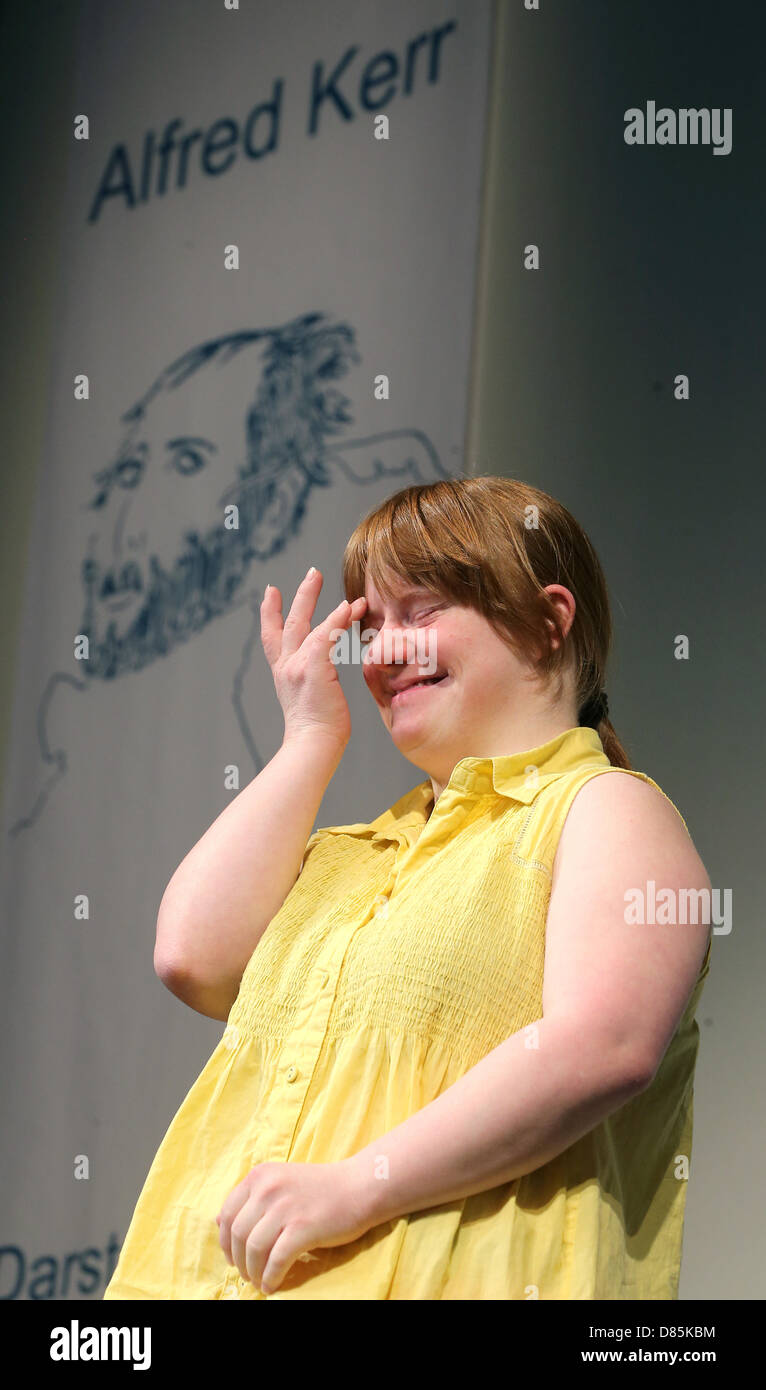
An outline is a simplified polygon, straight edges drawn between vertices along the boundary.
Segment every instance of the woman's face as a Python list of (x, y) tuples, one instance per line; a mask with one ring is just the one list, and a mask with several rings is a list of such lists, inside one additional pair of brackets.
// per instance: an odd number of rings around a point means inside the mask
[[(404, 756), (445, 785), (455, 764), (464, 756), (490, 757), (509, 749), (515, 727), (522, 737), (521, 747), (536, 745), (522, 742), (531, 714), (539, 716), (542, 697), (532, 668), (515, 654), (480, 613), (426, 589), (398, 581), (394, 597), (384, 600), (368, 576), (365, 589), (367, 606), (359, 623), (363, 637), (375, 634), (366, 647), (362, 669), (365, 680), (395, 745)], [(574, 617), (574, 601), (568, 591), (552, 585), (547, 591), (555, 601), (560, 593), (568, 597), (562, 601)], [(415, 686), (421, 676), (428, 682)], [(398, 632), (399, 647), (393, 642)]]

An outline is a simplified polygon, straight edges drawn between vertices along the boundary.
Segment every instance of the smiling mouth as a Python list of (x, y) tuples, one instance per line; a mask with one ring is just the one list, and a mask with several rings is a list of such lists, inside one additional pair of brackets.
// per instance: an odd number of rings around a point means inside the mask
[(415, 692), (419, 692), (444, 683), (449, 679), (446, 673), (439, 677), (435, 677), (427, 678), (422, 681), (408, 685), (402, 690), (394, 692), (391, 701), (392, 705)]

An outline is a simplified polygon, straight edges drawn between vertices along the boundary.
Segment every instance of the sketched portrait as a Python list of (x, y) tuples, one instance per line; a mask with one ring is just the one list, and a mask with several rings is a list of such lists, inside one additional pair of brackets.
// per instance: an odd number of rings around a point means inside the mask
[[(78, 690), (142, 670), (244, 603), (256, 608), (261, 596), (261, 565), (298, 543), (303, 523), (323, 491), (353, 488), (390, 478), (390, 488), (447, 476), (427, 436), (415, 428), (401, 428), (361, 438), (352, 438), (353, 402), (340, 383), (361, 360), (352, 326), (316, 312), (279, 326), (229, 333), (189, 348), (156, 375), (146, 391), (121, 413), (113, 456), (93, 470), (92, 492), (81, 504), (87, 527), (87, 546), (81, 561), (82, 606), (73, 631), (82, 657), (76, 673), (53, 672), (41, 697), (37, 723), (40, 754), (49, 771), (34, 805), (10, 827), (13, 836), (35, 821), (52, 787), (66, 770), (66, 750), (51, 748), (46, 719), (55, 690), (63, 683)], [(253, 731), (237, 694), (232, 662), (232, 700), (236, 717), (257, 771), (262, 765)], [(258, 645), (252, 631), (247, 642), (247, 660)]]

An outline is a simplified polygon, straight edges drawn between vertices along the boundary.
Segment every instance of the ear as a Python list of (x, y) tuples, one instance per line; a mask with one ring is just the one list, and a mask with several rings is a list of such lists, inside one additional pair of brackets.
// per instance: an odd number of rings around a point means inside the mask
[[(575, 617), (576, 607), (576, 602), (570, 590), (560, 584), (552, 584), (545, 587), (545, 592), (558, 611), (559, 622), (564, 638), (568, 635)], [(561, 635), (555, 624), (551, 618), (547, 617), (543, 620), (549, 632), (551, 645), (556, 650), (561, 644)]]

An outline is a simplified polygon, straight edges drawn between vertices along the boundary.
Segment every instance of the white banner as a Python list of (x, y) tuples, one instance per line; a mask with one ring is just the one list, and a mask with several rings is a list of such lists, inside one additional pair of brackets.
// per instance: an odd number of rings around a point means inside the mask
[[(340, 602), (340, 561), (349, 532), (371, 507), (404, 485), (470, 469), (463, 455), (491, 28), (490, 0), (418, 0), (226, 3), (88, 0), (77, 8), (78, 53), (67, 203), (60, 216), (62, 251), (47, 438), (31, 539), (2, 835), (3, 904), (2, 1225), (0, 1229), (0, 1299), (100, 1299), (153, 1156), (175, 1112), (225, 1027), (186, 1008), (160, 982), (152, 969), (156, 917), (162, 893), (176, 866), (228, 802), (278, 750), (284, 724), (259, 637), (258, 606), (267, 581), (280, 586), (285, 613), (309, 564), (325, 575), (317, 618)], [(352, 712), (353, 736), (316, 823), (371, 819), (422, 778), (393, 748), (356, 667), (340, 671)]]

